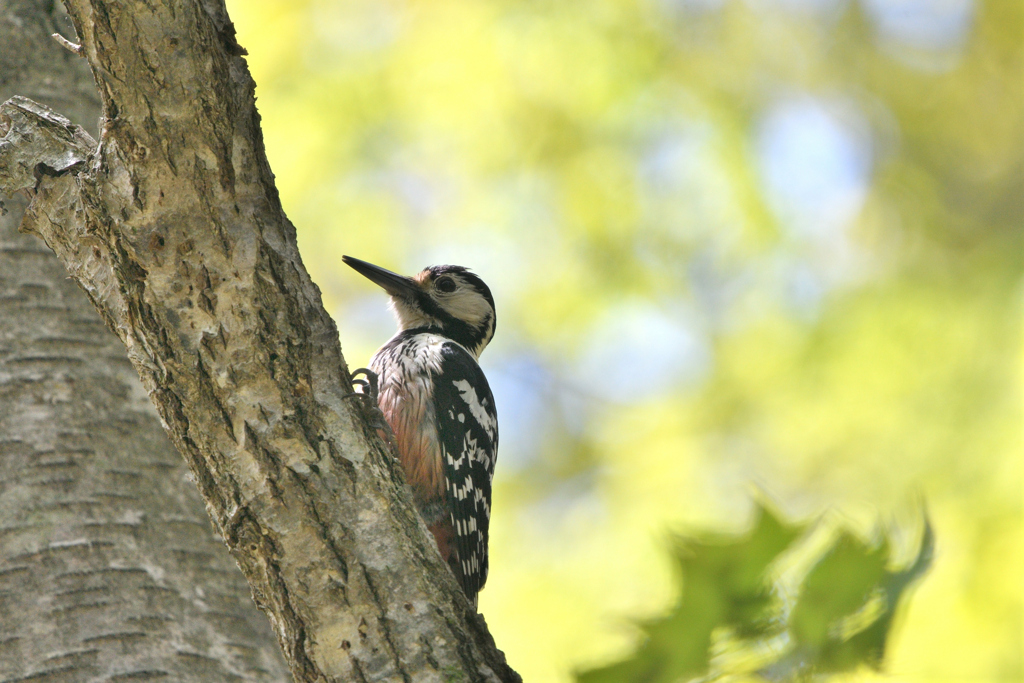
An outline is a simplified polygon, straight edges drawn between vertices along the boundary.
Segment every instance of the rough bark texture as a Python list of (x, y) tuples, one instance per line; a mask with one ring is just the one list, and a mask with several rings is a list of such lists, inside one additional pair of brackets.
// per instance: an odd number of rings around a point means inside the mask
[[(167, 438), (119, 340), (106, 329), (87, 298), (50, 251), (35, 237), (17, 233), (25, 201), (20, 197), (6, 200), (7, 214), (0, 217), (0, 680), (62, 681), (163, 679), (181, 681), (284, 681), (289, 673), (270, 627), (250, 599), (248, 585), (213, 530), (184, 463)], [(48, 0), (21, 0), (2, 4), (0, 18), (0, 100), (19, 92), (62, 108), (77, 119), (95, 125), (100, 105), (87, 65), (53, 42), (51, 32), (72, 29), (65, 13)]]
[(414, 510), (393, 458), (372, 428), (364, 404), (344, 397), (351, 387), (334, 326), (299, 259), (293, 227), (282, 212), (262, 145), (251, 81), (221, 0), (183, 0), (174, 3), (67, 1), (99, 87), (105, 116), (98, 147), (81, 131), (23, 101), (0, 108), (0, 189), (8, 194), (25, 189), (33, 197), (22, 227), (43, 237), (124, 343), (170, 434), (192, 470), (211, 515), (272, 622), (296, 680), (393, 680), (397, 681), (518, 680), (493, 643), (482, 619), (471, 609)]

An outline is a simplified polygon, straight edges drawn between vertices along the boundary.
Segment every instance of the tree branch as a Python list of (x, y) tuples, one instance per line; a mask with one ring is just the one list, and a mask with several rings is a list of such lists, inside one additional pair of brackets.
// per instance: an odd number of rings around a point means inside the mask
[(276, 630), (296, 680), (518, 680), (456, 584), (413, 507), (393, 458), (369, 424), (360, 402), (343, 400), (352, 388), (333, 324), (298, 255), (294, 228), (283, 214), (263, 148), (251, 81), (221, 0), (162, 3), (68, 0), (67, 5), (99, 87), (105, 114), (99, 144), (61, 117), (25, 100), (11, 100), (0, 111), (0, 192), (26, 189), (34, 196), (21, 228), (42, 236), (124, 343), (172, 438), (192, 470), (211, 515)]

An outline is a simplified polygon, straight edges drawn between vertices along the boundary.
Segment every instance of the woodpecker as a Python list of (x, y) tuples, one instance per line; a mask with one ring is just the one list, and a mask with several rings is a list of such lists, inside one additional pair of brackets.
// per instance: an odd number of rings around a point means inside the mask
[(367, 375), (370, 389), (376, 384), (377, 404), (394, 434), (401, 465), (420, 512), (445, 559), (474, 608), (488, 574), (488, 535), (492, 482), (498, 446), (498, 426), (493, 396), (477, 359), (494, 335), (496, 320), (494, 302), (489, 288), (478, 276), (463, 266), (445, 265), (428, 267), (413, 277), (403, 276), (353, 257), (342, 256), (345, 263), (381, 287), (390, 295), (390, 307), (398, 319), (399, 331), (373, 355)]

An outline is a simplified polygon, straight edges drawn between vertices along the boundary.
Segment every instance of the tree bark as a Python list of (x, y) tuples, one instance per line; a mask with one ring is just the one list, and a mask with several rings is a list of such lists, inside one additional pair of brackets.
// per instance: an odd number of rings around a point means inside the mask
[(252, 602), (244, 578), (215, 536), (183, 461), (170, 444), (121, 346), (103, 325), (85, 297), (41, 242), (16, 234), (15, 206), (0, 223), (0, 428), (0, 680), (86, 680), (115, 675), (126, 681), (164, 675), (180, 681), (284, 681), (288, 671), (271, 630)]
[[(68, 279), (65, 269), (37, 238), (17, 233), (25, 201), (18, 197), (7, 201), (7, 214), (0, 216), (0, 680), (58, 681), (170, 679), (182, 681), (283, 681), (289, 673), (271, 629), (252, 603), (245, 580), (215, 535), (184, 463), (169, 441), (119, 341), (105, 327), (80, 289)], [(0, 9), (0, 100), (20, 91), (65, 110), (80, 120), (96, 123), (100, 104), (86, 63), (58, 46), (49, 34), (72, 27), (65, 13), (48, 0), (18, 0)]]
[(192, 471), (216, 527), (244, 572), (258, 604), (267, 612), (296, 680), (503, 680), (518, 680), (456, 583), (416, 513), (396, 462), (372, 426), (373, 417), (361, 401), (344, 398), (352, 389), (335, 328), (298, 256), (294, 229), (282, 211), (264, 153), (251, 81), (221, 0), (184, 0), (174, 3), (68, 0), (67, 4), (98, 85), (104, 113), (98, 146), (83, 130), (26, 101), (11, 101), (0, 107), (0, 191), (26, 191), (32, 198), (21, 229), (41, 235), (123, 342), (172, 439)]

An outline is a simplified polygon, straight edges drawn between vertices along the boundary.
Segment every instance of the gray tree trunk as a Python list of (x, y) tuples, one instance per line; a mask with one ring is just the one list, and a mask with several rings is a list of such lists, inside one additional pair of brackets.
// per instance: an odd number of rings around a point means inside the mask
[(221, 0), (179, 0), (169, 3), (122, 0), (67, 0), (67, 4), (98, 85), (104, 114), (98, 145), (80, 128), (25, 99), (0, 106), (0, 192), (26, 192), (32, 199), (21, 227), (44, 238), (123, 343), (170, 435), (192, 471), (216, 527), (228, 545), (275, 630), (296, 681), (386, 680), (391, 681), (518, 680), (454, 580), (413, 506), (400, 471), (361, 402), (344, 398), (352, 389), (335, 328), (298, 256), (293, 227), (283, 214), (264, 153), (251, 81)]
[[(178, 681), (285, 681), (290, 675), (271, 628), (252, 602), (245, 579), (216, 536), (183, 460), (167, 438), (120, 341), (104, 325), (88, 299), (48, 248), (36, 237), (17, 233), (26, 200), (18, 196), (6, 201), (8, 213), (0, 217), (0, 681), (141, 680), (155, 678)], [(94, 127), (101, 109), (87, 63), (57, 45), (49, 34), (72, 29), (66, 14), (49, 0), (18, 0), (0, 3), (0, 101), (18, 93), (43, 101)]]

